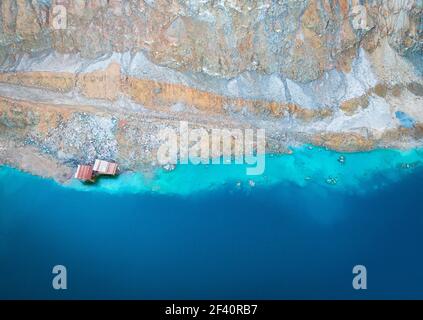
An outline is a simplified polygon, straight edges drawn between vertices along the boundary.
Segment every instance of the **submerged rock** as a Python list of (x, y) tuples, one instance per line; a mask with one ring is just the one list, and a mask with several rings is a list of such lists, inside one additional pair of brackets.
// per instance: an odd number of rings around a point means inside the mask
[(334, 177), (330, 177), (326, 179), (326, 183), (330, 185), (336, 185), (338, 183), (338, 179)]

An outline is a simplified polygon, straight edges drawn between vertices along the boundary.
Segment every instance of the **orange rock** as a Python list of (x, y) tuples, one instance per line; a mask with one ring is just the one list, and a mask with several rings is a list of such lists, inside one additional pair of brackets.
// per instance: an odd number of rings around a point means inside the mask
[(377, 84), (374, 89), (374, 92), (380, 97), (381, 97), (385, 98), (387, 94), (387, 90), (388, 90), (386, 86), (387, 85), (381, 84)]
[(313, 136), (311, 140), (313, 144), (320, 146), (324, 146), (334, 150), (349, 152), (360, 150), (370, 150), (374, 148), (374, 142), (372, 139), (368, 138), (356, 133), (321, 133)]
[(51, 90), (55, 90), (61, 92), (69, 92), (75, 88), (76, 75), (72, 73), (62, 72), (52, 73), (54, 72), (18, 72), (16, 73), (0, 73), (0, 82), (31, 87), (42, 88)]
[(364, 108), (368, 107), (369, 103), (368, 98), (368, 94), (366, 94), (360, 97), (356, 98), (355, 98), (342, 102), (340, 108), (342, 110), (347, 114), (350, 115), (354, 114), (358, 109), (359, 107)]
[(132, 77), (122, 77), (119, 64), (111, 63), (105, 71), (101, 70), (77, 75), (72, 73), (36, 72), (0, 73), (0, 82), (63, 92), (70, 92), (75, 89), (88, 98), (108, 100), (115, 101), (120, 94), (124, 94), (138, 103), (148, 108), (169, 111), (169, 107), (179, 103), (192, 107), (207, 113), (222, 114), (227, 112), (224, 108), (230, 108), (232, 112), (239, 112), (244, 109), (252, 114), (265, 115), (269, 113), (275, 117), (281, 117), (289, 115), (305, 121), (331, 116), (332, 112), (329, 108), (317, 109), (309, 109), (305, 106), (299, 106), (291, 103), (237, 98), (228, 97), (190, 87), (184, 85), (159, 82), (153, 80), (139, 79)]
[(82, 74), (78, 76), (77, 86), (86, 97), (91, 98), (111, 100), (116, 100), (118, 96), (121, 91), (121, 78), (120, 65), (116, 63), (111, 63), (106, 70), (94, 71), (94, 72)]
[(337, 1), (340, 7), (342, 13), (344, 17), (347, 17), (349, 13), (349, 1), (347, 0), (339, 0)]

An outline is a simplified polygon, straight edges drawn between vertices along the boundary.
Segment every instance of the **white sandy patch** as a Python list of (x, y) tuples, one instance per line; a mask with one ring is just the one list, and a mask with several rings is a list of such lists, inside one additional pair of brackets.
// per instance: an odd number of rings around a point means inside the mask
[(397, 128), (399, 123), (391, 109), (390, 105), (382, 98), (373, 96), (369, 98), (369, 106), (350, 116), (339, 110), (335, 113), (333, 120), (327, 125), (326, 130), (336, 132), (354, 131), (366, 128), (378, 132), (382, 132), (388, 129)]
[(351, 72), (345, 75), (346, 90), (345, 95), (342, 100), (343, 101), (349, 100), (363, 95), (371, 88), (373, 88), (378, 82), (377, 77), (373, 71), (369, 58), (366, 52), (362, 49), (360, 49), (358, 57), (354, 60), (352, 64), (352, 68)]
[(272, 100), (280, 102), (286, 102), (287, 100), (285, 94), (285, 87), (281, 77), (275, 74), (263, 76), (252, 72), (244, 72), (239, 76), (228, 81), (223, 93), (225, 95), (247, 99), (255, 99)]
[(199, 110), (192, 106), (189, 106), (183, 103), (179, 102), (175, 104), (174, 104), (170, 107), (170, 111), (178, 113), (184, 112), (197, 113), (199, 112)]
[(123, 65), (123, 54), (119, 53), (113, 53), (113, 54), (103, 59), (99, 59), (89, 64), (82, 70), (80, 70), (84, 73), (87, 73), (97, 71), (106, 70), (112, 62), (113, 63), (117, 63), (121, 65)]
[(307, 108), (312, 108), (316, 105), (315, 104), (310, 96), (304, 93), (303, 88), (293, 81), (289, 79), (287, 79), (287, 83), (288, 89), (291, 95), (292, 101), (298, 105)]
[(182, 79), (180, 73), (169, 68), (163, 67), (155, 64), (149, 61), (143, 52), (138, 52), (132, 57), (129, 65), (127, 69), (127, 75), (135, 77), (142, 79), (149, 79), (167, 83), (185, 83), (183, 76)]
[(27, 54), (23, 55), (19, 62), (13, 69), (13, 71), (30, 72), (66, 72), (75, 73), (79, 71), (87, 61), (81, 58), (80, 58), (79, 54), (62, 54), (55, 52), (50, 52), (52, 53), (42, 55), (38, 57), (31, 57)]

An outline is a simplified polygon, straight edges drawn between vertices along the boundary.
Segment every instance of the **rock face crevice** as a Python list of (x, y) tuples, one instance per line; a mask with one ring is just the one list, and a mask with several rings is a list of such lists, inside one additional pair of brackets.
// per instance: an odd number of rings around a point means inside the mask
[[(126, 170), (143, 170), (155, 165), (156, 153), (159, 146), (158, 132), (165, 127), (177, 128), (181, 119), (198, 128), (262, 128), (266, 130), (268, 152), (286, 152), (290, 145), (312, 143), (339, 150), (354, 151), (386, 147), (410, 148), (422, 143), (423, 104), (422, 55), (423, 48), (422, 31), (423, 2), (419, 0), (377, 0), (367, 1), (345, 0), (218, 0), (203, 1), (151, 0), (2, 0), (0, 6), (0, 162), (23, 168), (32, 172), (65, 180), (78, 162), (91, 162), (96, 157), (118, 160)], [(45, 165), (32, 168), (28, 163), (32, 157)], [(56, 169), (49, 173), (48, 166)]]

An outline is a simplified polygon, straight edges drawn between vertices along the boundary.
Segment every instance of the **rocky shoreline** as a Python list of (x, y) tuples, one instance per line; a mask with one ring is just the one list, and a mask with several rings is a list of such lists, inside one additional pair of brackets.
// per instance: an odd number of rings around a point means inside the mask
[(296, 129), (292, 127), (284, 128), (275, 120), (264, 120), (258, 123), (221, 116), (213, 118), (208, 115), (198, 115), (194, 117), (188, 113), (170, 116), (164, 113), (116, 111), (90, 106), (58, 105), (0, 98), (0, 120), (2, 124), (0, 162), (40, 176), (51, 177), (60, 182), (64, 182), (71, 178), (78, 163), (90, 163), (96, 158), (110, 159), (119, 162), (122, 171), (148, 171), (157, 166), (157, 151), (160, 145), (158, 134), (164, 127), (178, 130), (180, 121), (189, 121), (191, 128), (202, 128), (209, 130), (219, 128), (235, 129), (258, 128), (266, 128), (266, 153), (289, 153), (289, 147), (305, 144), (312, 144), (346, 152), (366, 151), (381, 148), (395, 148), (404, 149), (422, 146), (423, 127), (420, 123), (410, 128), (398, 128), (384, 131), (378, 138), (364, 130), (360, 133), (356, 132), (306, 132), (300, 127)]

